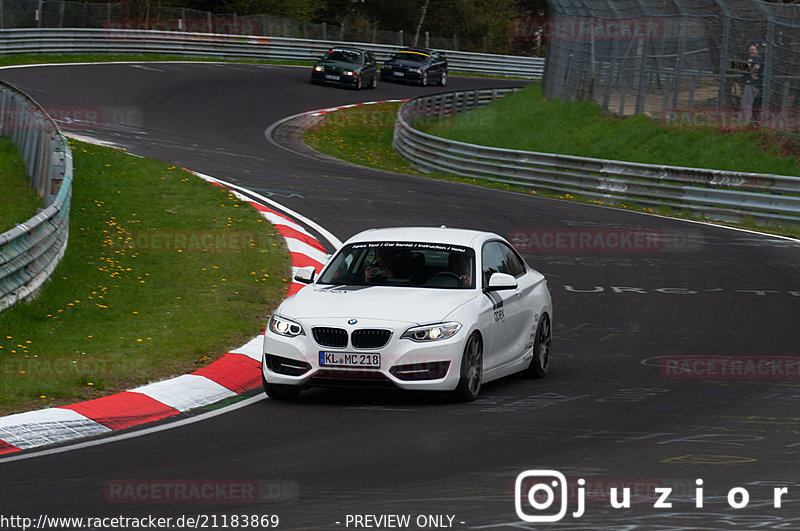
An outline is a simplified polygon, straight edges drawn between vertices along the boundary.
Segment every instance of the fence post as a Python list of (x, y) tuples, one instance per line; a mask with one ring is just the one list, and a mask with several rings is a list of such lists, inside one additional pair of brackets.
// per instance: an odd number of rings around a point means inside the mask
[(731, 21), (730, 14), (723, 3), (719, 3), (723, 10), (723, 33), (720, 51), (719, 68), (718, 95), (716, 109), (717, 116), (720, 117), (723, 107), (723, 100), (726, 93), (726, 75), (728, 67), (728, 53), (730, 37), (730, 27)]
[(682, 63), (686, 45), (686, 19), (682, 16), (681, 18), (679, 43), (679, 47), (677, 53), (675, 73), (675, 84), (672, 103), (673, 108), (677, 107), (682, 72), (683, 68)]
[(773, 16), (768, 17), (767, 27), (766, 44), (764, 51), (764, 64), (763, 68), (766, 74), (761, 76), (762, 81), (761, 96), (762, 101), (760, 112), (757, 114), (759, 123), (765, 115), (765, 111), (768, 111), (773, 107), (771, 89), (772, 84), (771, 79), (774, 74), (772, 67), (773, 64), (775, 23)]

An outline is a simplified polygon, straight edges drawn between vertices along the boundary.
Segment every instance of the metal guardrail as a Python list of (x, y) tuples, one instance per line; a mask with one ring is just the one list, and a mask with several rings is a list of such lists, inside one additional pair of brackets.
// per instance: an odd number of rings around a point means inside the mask
[[(348, 43), (330, 40), (318, 40), (164, 31), (117, 29), (77, 29), (41, 28), (0, 30), (0, 55), (27, 53), (73, 54), (77, 53), (100, 54), (137, 54), (150, 53), (226, 59), (241, 59), (283, 61), (316, 60), (327, 50), (336, 46), (353, 46), (372, 51), (380, 62), (402, 47), (395, 45), (385, 45), (369, 43)], [(459, 72), (487, 75), (511, 76), (529, 79), (541, 79), (544, 71), (544, 58), (474, 53), (442, 50), (446, 53), (450, 69)]]
[(72, 187), (72, 155), (68, 143), (55, 124), (39, 105), (24, 93), (10, 85), (0, 82), (0, 136), (7, 136), (20, 152), (25, 163), (26, 172), (31, 178), (31, 186), (44, 198), (45, 208), (35, 216), (0, 235), (0, 311), (36, 294), (55, 268), (66, 250)]
[(423, 132), (414, 127), (416, 121), (451, 116), (488, 103), (519, 88), (508, 88), (453, 92), (415, 98), (403, 104), (398, 111), (393, 141), (396, 150), (411, 161), (412, 165), (423, 171), (445, 173), (573, 194), (610, 202), (628, 201), (648, 206), (687, 209), (697, 215), (728, 221), (739, 221), (748, 217), (761, 222), (800, 224), (800, 177), (654, 165), (488, 147), (450, 140)]

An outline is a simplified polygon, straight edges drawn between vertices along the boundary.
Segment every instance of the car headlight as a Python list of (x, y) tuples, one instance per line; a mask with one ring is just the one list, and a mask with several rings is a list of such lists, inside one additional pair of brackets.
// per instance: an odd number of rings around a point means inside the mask
[(320, 72), (324, 71), (324, 67), (320, 66), (315, 66), (314, 69), (315, 71)]
[(409, 72), (417, 73), (421, 73), (421, 69), (417, 68), (409, 68)]
[(392, 66), (390, 65), (385, 64), (381, 66), (383, 67), (381, 68), (386, 69), (392, 69)]
[(346, 71), (342, 73), (347, 76), (353, 76), (356, 74), (352, 71)]
[(409, 329), (402, 334), (401, 338), (409, 339), (420, 342), (425, 341), (434, 341), (448, 339), (457, 333), (460, 329), (462, 325), (457, 322), (444, 323), (414, 327)]
[(271, 331), (279, 335), (287, 337), (294, 337), (305, 334), (301, 325), (291, 320), (273, 314), (270, 319), (268, 326)]

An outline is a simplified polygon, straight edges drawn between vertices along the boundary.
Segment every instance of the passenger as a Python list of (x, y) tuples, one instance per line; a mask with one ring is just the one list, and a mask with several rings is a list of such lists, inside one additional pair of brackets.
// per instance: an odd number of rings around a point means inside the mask
[(407, 250), (403, 249), (396, 249), (389, 247), (381, 247), (375, 250), (375, 262), (367, 267), (364, 274), (366, 282), (372, 284), (379, 284), (386, 283), (387, 279), (402, 278), (408, 278), (402, 270), (409, 254)]

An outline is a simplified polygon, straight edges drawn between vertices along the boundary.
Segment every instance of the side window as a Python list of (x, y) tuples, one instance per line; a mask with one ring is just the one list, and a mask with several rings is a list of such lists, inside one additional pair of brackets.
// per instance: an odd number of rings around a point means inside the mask
[(525, 273), (525, 265), (516, 253), (506, 244), (499, 244), (502, 249), (505, 264), (508, 270), (507, 272), (513, 276), (518, 277)]
[(482, 248), (482, 262), (483, 284), (487, 286), (491, 275), (496, 272), (507, 273), (509, 272), (506, 266), (504, 252), (499, 242), (489, 242)]

